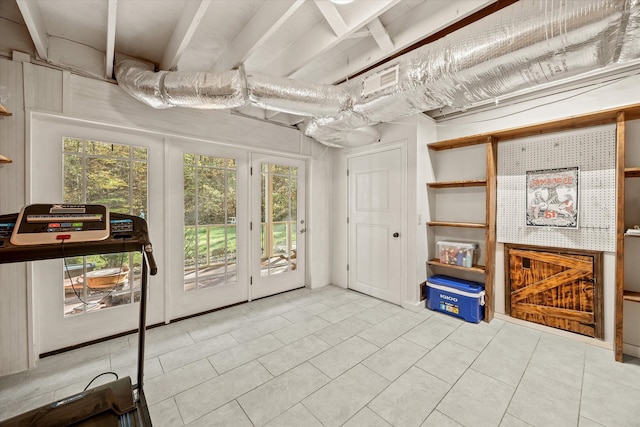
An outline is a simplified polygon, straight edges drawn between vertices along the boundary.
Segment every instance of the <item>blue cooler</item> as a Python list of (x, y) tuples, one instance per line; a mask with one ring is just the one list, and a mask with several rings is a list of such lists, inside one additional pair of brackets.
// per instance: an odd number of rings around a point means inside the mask
[(427, 279), (427, 294), (426, 305), (428, 309), (438, 311), (461, 318), (469, 322), (477, 323), (483, 319), (484, 309), (484, 285), (481, 283), (456, 278), (444, 275), (435, 275)]

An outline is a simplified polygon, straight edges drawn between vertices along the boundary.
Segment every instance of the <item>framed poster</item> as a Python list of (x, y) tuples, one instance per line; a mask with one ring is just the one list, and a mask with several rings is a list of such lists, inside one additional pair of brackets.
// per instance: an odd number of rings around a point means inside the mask
[(578, 229), (578, 214), (579, 210), (578, 201), (578, 167), (569, 167), (557, 169), (526, 171), (526, 226), (539, 227), (552, 227)]

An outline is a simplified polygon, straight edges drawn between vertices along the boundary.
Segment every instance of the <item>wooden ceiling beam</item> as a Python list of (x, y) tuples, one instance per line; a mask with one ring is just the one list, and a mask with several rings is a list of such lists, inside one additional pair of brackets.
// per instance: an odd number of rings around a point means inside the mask
[(165, 50), (159, 66), (161, 70), (174, 70), (192, 38), (212, 0), (190, 0), (185, 3), (182, 13), (178, 21)]
[(42, 60), (47, 60), (48, 56), (48, 35), (45, 23), (38, 2), (26, 0), (16, 0), (16, 1), (36, 49), (38, 55)]
[(379, 18), (376, 18), (367, 25), (368, 30), (382, 51), (386, 54), (390, 53), (395, 49), (394, 44), (382, 23)]
[(107, 32), (105, 59), (105, 77), (110, 79), (113, 78), (113, 72), (115, 48), (116, 23), (117, 19), (117, 0), (108, 0)]
[(295, 72), (318, 56), (326, 52), (382, 14), (400, 2), (402, 0), (377, 0), (357, 3), (357, 8), (346, 8), (353, 5), (346, 5), (342, 15), (347, 26), (346, 32), (337, 37), (324, 21), (313, 27), (287, 49), (274, 57), (271, 62), (262, 72), (270, 75), (291, 77)]
[(348, 32), (348, 27), (340, 13), (336, 7), (334, 3), (323, 0), (315, 0), (315, 4), (322, 14), (327, 22), (330, 26), (337, 37), (340, 37)]
[(216, 61), (210, 71), (219, 72), (229, 70), (234, 68), (245, 61), (257, 48), (265, 43), (276, 31), (282, 27), (285, 23), (304, 2), (304, 0), (291, 0), (287, 1), (265, 2), (224, 51)]

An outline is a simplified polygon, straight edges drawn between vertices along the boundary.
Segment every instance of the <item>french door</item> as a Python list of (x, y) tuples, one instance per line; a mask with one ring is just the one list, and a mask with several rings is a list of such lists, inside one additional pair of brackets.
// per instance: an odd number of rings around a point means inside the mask
[[(34, 120), (30, 141), (31, 162), (28, 167), (30, 175), (29, 203), (58, 203), (66, 200), (72, 203), (99, 203), (108, 205), (111, 211), (143, 216), (147, 221), (156, 259), (161, 263), (164, 256), (161, 224), (165, 221), (162, 206), (162, 141), (144, 134), (100, 127), (62, 118), (37, 116)], [(41, 354), (132, 330), (138, 328), (140, 267), (140, 253), (122, 253), (31, 262), (30, 279), (32, 284), (35, 354)], [(164, 299), (162, 288), (164, 268), (149, 280), (149, 300), (147, 314), (148, 324), (161, 322)]]
[(305, 286), (305, 243), (306, 229), (305, 206), (305, 164), (303, 160), (278, 157), (253, 153), (251, 162), (252, 172), (252, 182), (251, 251), (251, 298), (254, 299)]
[(167, 161), (167, 184), (171, 195), (168, 209), (171, 213), (166, 229), (170, 237), (170, 259), (167, 265), (171, 279), (169, 283), (169, 319), (175, 319), (248, 300), (247, 248), (249, 218), (247, 212), (249, 157), (245, 150), (211, 144), (204, 144), (188, 140), (172, 140), (168, 142), (169, 154)]

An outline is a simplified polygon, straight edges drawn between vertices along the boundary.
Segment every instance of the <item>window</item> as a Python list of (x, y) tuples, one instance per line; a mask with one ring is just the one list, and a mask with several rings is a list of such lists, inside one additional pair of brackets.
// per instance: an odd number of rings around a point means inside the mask
[[(91, 204), (104, 204), (113, 212), (137, 215), (148, 219), (148, 163), (147, 148), (113, 143), (71, 138), (63, 138), (62, 146), (63, 154), (63, 202), (68, 203)], [(63, 273), (64, 293), (64, 317), (84, 313), (139, 300), (141, 273), (141, 253), (121, 253), (65, 258), (65, 269)]]
[(297, 262), (296, 238), (297, 234), (297, 180), (298, 168), (281, 165), (263, 163), (261, 169), (261, 246), (262, 250), (261, 265), (261, 276), (269, 276), (297, 269)]
[(184, 154), (184, 291), (190, 291), (237, 282), (236, 215), (236, 160), (225, 158), (195, 154)]

